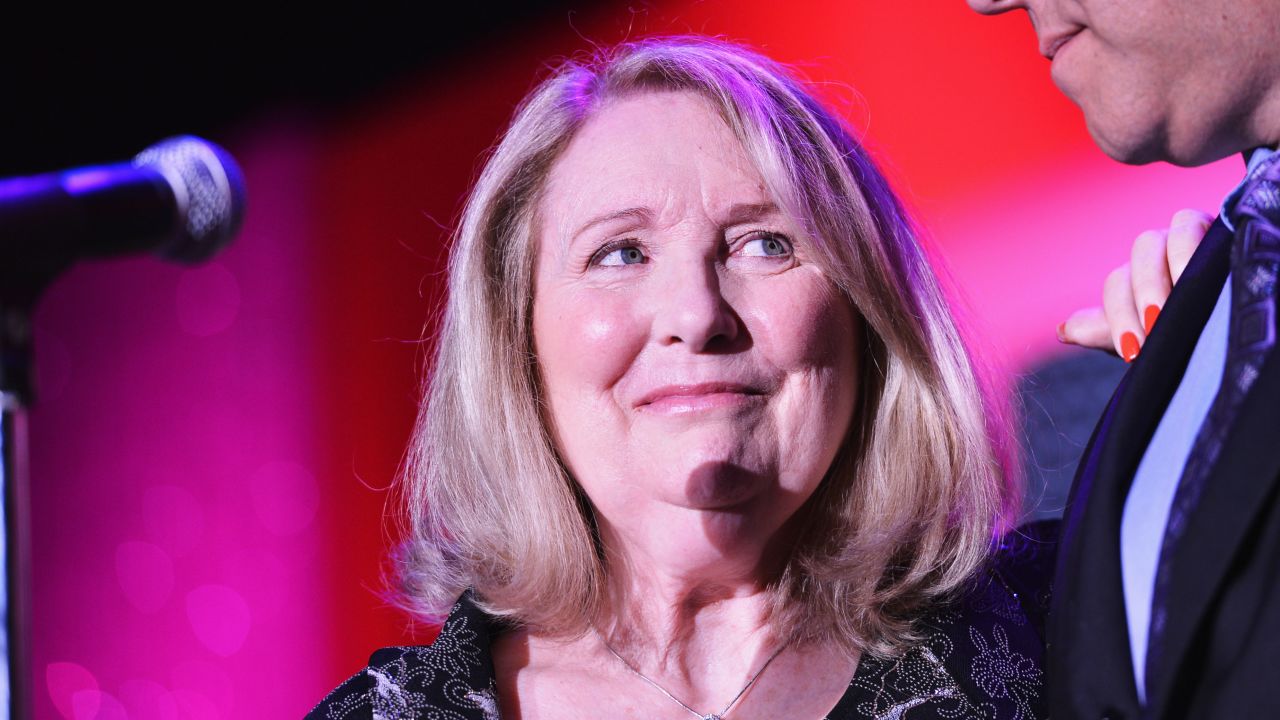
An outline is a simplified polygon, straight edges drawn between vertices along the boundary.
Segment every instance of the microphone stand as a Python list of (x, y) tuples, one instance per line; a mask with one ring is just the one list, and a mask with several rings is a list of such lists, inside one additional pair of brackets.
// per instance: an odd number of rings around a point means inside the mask
[[(0, 704), (10, 720), (30, 720), (33, 716), (34, 689), (31, 665), (31, 558), (27, 411), (34, 398), (32, 379), (32, 313), (38, 299), (55, 278), (72, 264), (70, 259), (54, 253), (23, 257), (21, 262), (0, 263), (0, 459), (0, 498), (3, 522), (3, 609), (4, 624), (0, 676), (6, 687), (0, 688)], [(13, 254), (4, 244), (22, 239), (35, 247), (60, 247), (62, 229), (42, 223), (30, 204), (0, 203), (0, 249)], [(0, 181), (0, 201), (23, 187), (26, 180)], [(50, 194), (59, 190), (51, 184), (45, 191)]]
[(4, 653), (1, 678), (6, 684), (0, 696), (11, 720), (26, 720), (32, 717), (32, 697), (30, 643), (30, 556), (28, 439), (26, 410), (32, 399), (31, 370), (31, 329), (29, 305), (8, 303), (0, 298), (0, 479), (0, 501), (3, 505), (4, 607), (0, 609), (4, 617), (5, 638), (0, 638)]
[(225, 150), (197, 138), (186, 136), (168, 139), (143, 151), (130, 163), (0, 181), (0, 458), (0, 498), (3, 522), (4, 637), (0, 637), (5, 666), (0, 669), (0, 703), (12, 720), (31, 720), (34, 694), (30, 649), (30, 589), (31, 565), (27, 409), (32, 404), (31, 319), (36, 302), (50, 283), (79, 257), (103, 257), (152, 249), (167, 258), (190, 264), (206, 260), (232, 239), (243, 217), (245, 202), (244, 180), (238, 167)]

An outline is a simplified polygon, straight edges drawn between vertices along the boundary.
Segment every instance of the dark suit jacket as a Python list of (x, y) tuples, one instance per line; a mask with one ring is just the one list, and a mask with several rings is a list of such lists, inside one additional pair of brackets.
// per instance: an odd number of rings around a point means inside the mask
[(1066, 510), (1049, 622), (1048, 678), (1052, 716), (1057, 720), (1084, 718), (1280, 718), (1280, 502), (1276, 494), (1280, 460), (1280, 350), (1272, 353), (1253, 386), (1174, 555), (1163, 650), (1146, 679), (1148, 707), (1141, 708), (1136, 697), (1122, 588), (1119, 543), (1122, 511), (1136, 468), (1177, 386), (1229, 271), (1231, 234), (1220, 221), (1214, 223), (1167, 302), (1141, 354), (1120, 383), (1084, 452)]

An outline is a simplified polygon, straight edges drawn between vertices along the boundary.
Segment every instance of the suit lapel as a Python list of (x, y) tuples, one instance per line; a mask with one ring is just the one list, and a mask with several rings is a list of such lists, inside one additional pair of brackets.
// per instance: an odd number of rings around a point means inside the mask
[[(1051, 602), (1048, 663), (1051, 714), (1071, 718), (1098, 716), (1098, 704), (1112, 705), (1116, 697), (1137, 698), (1129, 666), (1118, 561), (1118, 526), (1112, 527), (1111, 516), (1126, 487), (1103, 470), (1105, 450), (1110, 437), (1119, 431), (1114, 418), (1132, 380), (1126, 373), (1098, 425), (1082, 459), (1063, 520), (1061, 545)], [(1129, 702), (1130, 708), (1136, 707), (1136, 699)]]
[(1073, 705), (1092, 695), (1096, 702), (1122, 702), (1129, 708), (1117, 708), (1132, 714), (1137, 706), (1123, 594), (1119, 547), (1120, 526), (1125, 500), (1137, 467), (1173, 393), (1177, 389), (1190, 356), (1220, 292), (1228, 270), (1231, 233), (1218, 221), (1211, 227), (1166, 304), (1154, 330), (1138, 358), (1120, 384), (1098, 426), (1078, 470), (1063, 526), (1063, 542), (1055, 584), (1053, 648), (1050, 671), (1069, 679), (1063, 688), (1071, 693)]
[(1276, 431), (1280, 426), (1280, 354), (1272, 352), (1240, 409), (1217, 464), (1208, 478), (1200, 501), (1190, 515), (1186, 532), (1175, 548), (1167, 604), (1167, 623), (1165, 631), (1165, 655), (1160, 662), (1156, 677), (1150, 679), (1150, 703), (1154, 718), (1161, 716), (1200, 624), (1213, 601), (1257, 515), (1266, 507), (1266, 498), (1273, 490), (1280, 467)]

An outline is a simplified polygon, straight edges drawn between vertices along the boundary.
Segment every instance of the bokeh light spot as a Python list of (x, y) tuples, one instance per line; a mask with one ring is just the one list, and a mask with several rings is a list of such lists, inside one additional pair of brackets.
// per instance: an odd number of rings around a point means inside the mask
[(162, 548), (151, 543), (135, 541), (126, 541), (117, 546), (115, 557), (115, 564), (118, 583), (129, 602), (144, 613), (153, 613), (161, 609), (168, 600), (174, 586), (174, 572), (172, 560)]
[(214, 335), (227, 329), (234, 321), (239, 311), (241, 302), (239, 285), (234, 275), (222, 263), (212, 262), (202, 267), (185, 271), (179, 280), (176, 291), (175, 307), (179, 323), (182, 329), (189, 334), (202, 337)]
[(289, 462), (272, 462), (262, 466), (250, 477), (250, 492), (255, 510), (261, 523), (274, 534), (283, 536), (295, 534), (309, 526), (315, 518), (320, 499), (318, 485), (312, 473), (298, 464)]
[(247, 603), (237, 591), (222, 585), (205, 585), (189, 592), (186, 599), (186, 607), (188, 619), (198, 640), (211, 651), (220, 656), (227, 657), (237, 652), (243, 645), (250, 629), (251, 613)]
[[(77, 720), (76, 705), (73, 700), (76, 695), (87, 692), (97, 692), (99, 688), (98, 681), (90, 671), (81, 665), (71, 662), (53, 662), (46, 666), (45, 679), (46, 687), (56, 710), (67, 720)], [(96, 707), (86, 709), (91, 709), (96, 713)]]
[(113, 696), (97, 689), (74, 692), (71, 699), (75, 720), (130, 720), (125, 707)]
[(118, 693), (120, 700), (127, 710), (130, 720), (178, 720), (179, 716), (177, 703), (168, 689), (159, 683), (145, 678), (137, 678), (123, 682)]

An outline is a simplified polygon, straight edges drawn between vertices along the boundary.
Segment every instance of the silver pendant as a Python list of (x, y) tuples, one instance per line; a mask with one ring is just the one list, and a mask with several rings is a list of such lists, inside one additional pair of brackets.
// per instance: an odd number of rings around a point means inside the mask
[(714, 713), (703, 716), (703, 720), (723, 720), (722, 716)]

